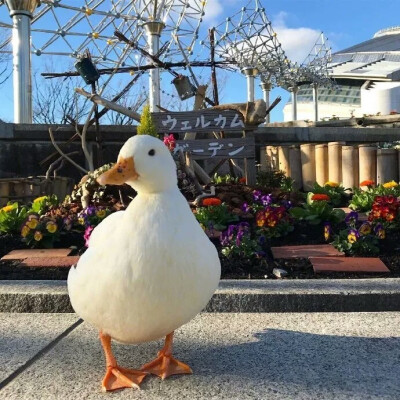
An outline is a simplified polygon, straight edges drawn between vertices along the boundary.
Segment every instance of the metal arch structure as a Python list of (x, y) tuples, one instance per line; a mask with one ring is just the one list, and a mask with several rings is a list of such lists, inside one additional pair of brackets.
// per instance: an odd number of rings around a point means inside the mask
[[(248, 101), (254, 101), (254, 80), (257, 75), (268, 76), (273, 80), (276, 75), (280, 76), (285, 69), (287, 69), (288, 61), (280, 43), (263, 6), (259, 0), (250, 0), (246, 6), (232, 16), (227, 18), (224, 22), (215, 27), (215, 52), (220, 58), (228, 61), (237, 66), (247, 78), (247, 97)], [(207, 40), (202, 43), (207, 46)]]
[(299, 85), (311, 84), (313, 89), (314, 109), (314, 117), (316, 122), (318, 119), (318, 87), (334, 87), (334, 82), (330, 79), (328, 71), (328, 65), (331, 60), (331, 48), (328, 44), (328, 41), (322, 32), (321, 32), (309, 53), (301, 64), (294, 63), (287, 69), (278, 82), (278, 84), (288, 90), (292, 93), (292, 119), (297, 120), (297, 93)]
[[(113, 36), (115, 30), (122, 32), (125, 36), (147, 50), (152, 55), (157, 53), (161, 44), (165, 50), (159, 58), (165, 61), (171, 61), (181, 53), (182, 48), (190, 55), (193, 51), (204, 12), (206, 1), (197, 0), (84, 0), (79, 2), (75, 0), (42, 0), (40, 5), (39, 0), (2, 0), (0, 4), (0, 28), (10, 29), (13, 33), (0, 44), (0, 52), (9, 52), (8, 45), (12, 42), (13, 46), (14, 86), (14, 122), (19, 123), (32, 123), (31, 68), (30, 53), (37, 56), (48, 55), (63, 56), (77, 58), (85, 49), (89, 49), (95, 64), (102, 67), (110, 68), (128, 65), (133, 67), (145, 64), (145, 58), (126, 44), (116, 40)], [(160, 104), (160, 82), (159, 69), (155, 68), (150, 71), (150, 107), (155, 111)], [(179, 47), (176, 43), (174, 37), (179, 37)], [(14, 20), (10, 24), (9, 15)]]

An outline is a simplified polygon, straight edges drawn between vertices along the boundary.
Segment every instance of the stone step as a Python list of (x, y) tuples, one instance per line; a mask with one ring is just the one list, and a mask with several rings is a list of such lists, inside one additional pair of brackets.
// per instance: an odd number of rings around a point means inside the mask
[[(222, 280), (217, 291), (206, 307), (205, 312), (229, 312), (236, 313), (259, 312), (346, 312), (369, 311), (400, 311), (400, 278), (376, 278), (374, 279), (337, 279), (281, 280)], [(0, 281), (0, 312), (39, 313), (68, 313), (73, 312), (68, 295), (66, 281)]]

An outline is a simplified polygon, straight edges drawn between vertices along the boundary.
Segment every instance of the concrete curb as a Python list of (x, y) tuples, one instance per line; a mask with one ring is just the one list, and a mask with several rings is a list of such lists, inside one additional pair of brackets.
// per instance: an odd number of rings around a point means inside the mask
[[(375, 279), (357, 279), (341, 280), (337, 279), (303, 280), (227, 280), (221, 281), (219, 288), (205, 309), (205, 312), (355, 312), (390, 311), (400, 311), (400, 279), (392, 278), (377, 278)], [(66, 281), (0, 281), (0, 312), (39, 313), (68, 313), (73, 312), (68, 296)]]

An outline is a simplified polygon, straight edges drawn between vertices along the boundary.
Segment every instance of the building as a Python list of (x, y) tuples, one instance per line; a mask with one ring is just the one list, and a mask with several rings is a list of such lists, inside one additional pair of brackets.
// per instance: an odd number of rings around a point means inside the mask
[[(329, 75), (336, 81), (337, 87), (331, 88), (318, 88), (318, 100), (319, 120), (335, 117), (348, 118), (352, 116), (373, 115), (379, 114), (384, 115), (393, 112), (400, 112), (400, 26), (378, 31), (371, 39), (333, 54), (332, 59), (328, 66)], [(312, 89), (310, 85), (301, 85), (297, 94), (297, 120), (314, 120), (314, 110)], [(292, 103), (290, 99), (284, 108), (284, 121), (292, 121)]]

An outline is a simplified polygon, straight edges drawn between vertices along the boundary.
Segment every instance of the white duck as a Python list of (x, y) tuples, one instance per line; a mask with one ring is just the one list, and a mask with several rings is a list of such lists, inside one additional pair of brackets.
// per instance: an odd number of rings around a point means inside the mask
[[(207, 237), (193, 215), (186, 200), (177, 187), (176, 165), (168, 149), (161, 140), (144, 134), (129, 139), (121, 149), (116, 165), (97, 179), (102, 184), (129, 184), (137, 191), (137, 195), (126, 210), (113, 213), (95, 228), (91, 235), (89, 247), (80, 259), (76, 267), (71, 268), (68, 278), (68, 289), (73, 309), (85, 320), (99, 329), (101, 342), (105, 353), (107, 369), (102, 384), (103, 390), (113, 390), (125, 387), (137, 387), (148, 373), (156, 374), (163, 379), (172, 374), (191, 373), (190, 367), (172, 358), (173, 331), (189, 321), (205, 307), (218, 285), (220, 274), (220, 263), (216, 249)], [(155, 340), (165, 336), (165, 344), (155, 360), (145, 365), (139, 370), (130, 370), (118, 366), (111, 349), (111, 338), (123, 343), (135, 344)]]

